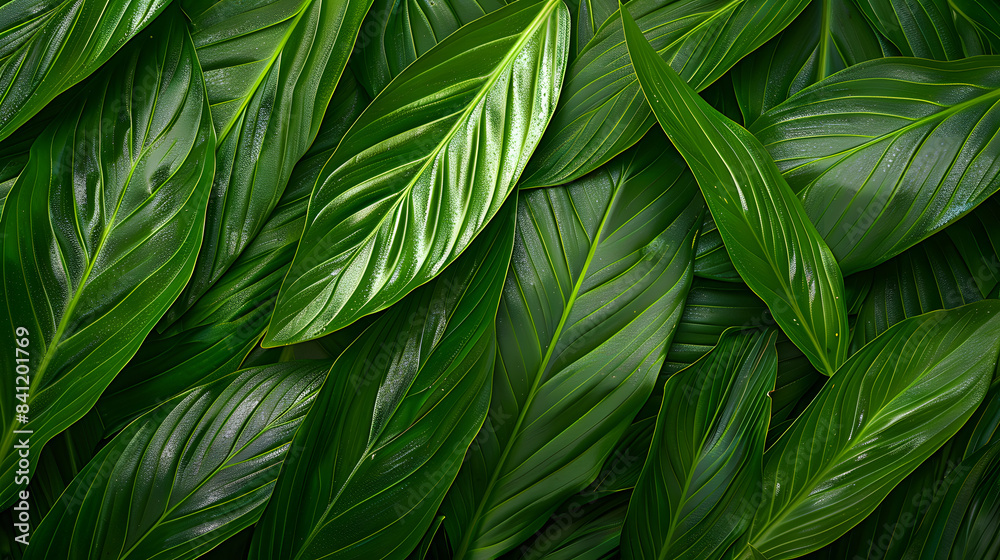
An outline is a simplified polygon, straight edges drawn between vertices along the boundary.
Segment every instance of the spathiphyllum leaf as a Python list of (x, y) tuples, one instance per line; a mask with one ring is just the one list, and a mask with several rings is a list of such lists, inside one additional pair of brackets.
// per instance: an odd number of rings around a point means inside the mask
[(0, 88), (4, 93), (0, 100), (0, 139), (6, 138), (62, 92), (94, 72), (159, 14), (169, 2), (165, 0), (9, 0), (0, 4)]
[(205, 235), (193, 276), (161, 328), (174, 321), (216, 282), (257, 235), (282, 196), (296, 163), (312, 144), (371, 0), (297, 0), (276, 2), (272, 0), (184, 0), (181, 4), (187, 17), (204, 73), (218, 143), (213, 191), (208, 210)]
[(40, 451), (45, 442), (85, 414), (180, 292), (191, 273), (198, 250), (211, 183), (214, 138), (203, 80), (190, 38), (179, 12), (168, 13), (118, 55), (34, 143), (26, 169), (19, 175), (5, 205), (0, 225), (3, 236), (3, 278), (5, 307), (0, 328), (13, 336), (21, 328), (19, 339), (30, 369), (29, 416), (16, 420), (14, 406), (15, 376), (5, 375), (0, 385), (9, 398), (2, 402), (3, 439), (0, 443), (0, 503), (13, 498), (17, 456), (14, 429), (32, 430), (32, 449)]
[[(657, 122), (643, 96), (627, 51), (619, 14), (615, 13), (605, 22), (569, 67), (559, 105), (533, 159), (525, 172), (522, 188), (562, 184), (585, 175), (636, 143)], [(808, 0), (635, 0), (625, 5), (661, 58), (672, 66), (699, 92), (718, 79), (742, 58), (767, 41), (789, 24), (807, 4)]]
[(165, 402), (129, 426), (104, 447), (70, 485), (62, 498), (33, 535), (25, 559), (103, 559), (168, 560), (194, 559), (256, 521), (269, 498), (284, 457), (302, 452), (289, 444), (323, 380), (330, 364), (316, 361), (287, 363), (244, 370)]
[(371, 99), (359, 88), (351, 72), (345, 72), (325, 116), (316, 141), (294, 170), (288, 188), (262, 229), (227, 271), (197, 303), (162, 333), (151, 332), (130, 362), (117, 376), (98, 401), (97, 408), (109, 434), (117, 431), (144, 412), (166, 399), (235, 371), (262, 336), (269, 320), (278, 290), (292, 260), (304, 224), (310, 191), (320, 170), (343, 135)]
[(336, 361), (313, 406), (294, 437), (293, 446), (303, 451), (287, 458), (268, 507), (256, 529), (251, 560), (358, 559), (406, 558), (422, 539), (486, 415), (490, 398), (490, 380), (496, 354), (495, 316), (513, 244), (516, 195), (508, 201), (473, 244), (435, 280), (419, 288), (384, 313)]
[(809, 220), (803, 208), (762, 147), (751, 134), (714, 110), (653, 50), (627, 12), (622, 12), (628, 49), (644, 93), (661, 125), (692, 169), (736, 269), (747, 283), (767, 304), (778, 324), (821, 372), (831, 376), (846, 358), (849, 341), (843, 279), (831, 252)]
[[(1000, 301), (989, 300), (956, 308), (928, 313), (898, 323), (852, 356), (816, 396), (805, 411), (765, 454), (762, 498), (749, 534), (749, 543), (770, 560), (795, 558), (831, 543), (871, 513), (889, 491), (958, 431), (982, 400), (987, 391), (1000, 348)], [(750, 558), (747, 548), (741, 558)]]
[(667, 381), (648, 457), (630, 503), (622, 538), (623, 559), (676, 558), (695, 560), (719, 558), (749, 526), (752, 509), (748, 501), (759, 484), (770, 406), (768, 392), (774, 389), (777, 369), (776, 334), (774, 330), (730, 330), (724, 333), (711, 353)]
[(763, 113), (784, 101), (799, 91), (847, 67), (869, 60), (897, 54), (886, 40), (870, 26), (852, 0), (815, 0), (807, 7), (792, 24), (776, 37), (741, 61), (733, 70), (736, 93), (747, 126), (753, 124)]
[(361, 83), (373, 98), (411, 63), (459, 28), (507, 4), (507, 0), (375, 0), (361, 28), (351, 63)]
[(907, 58), (887, 58), (856, 65), (804, 90), (760, 118), (750, 129), (766, 148), (793, 189), (801, 196), (806, 212), (835, 254), (845, 274), (876, 266), (961, 217), (1000, 189), (1000, 143), (996, 139), (1000, 125), (1000, 57), (992, 56), (944, 62)]
[(317, 338), (391, 305), (416, 287), (430, 280), (464, 250), (510, 194), (555, 106), (568, 49), (568, 14), (561, 0), (519, 0), (460, 29), (416, 61), (383, 90), (353, 126), (322, 171), (313, 192), (302, 240), (290, 271), (281, 288), (264, 346), (275, 346)]
[(659, 131), (597, 172), (568, 186), (521, 191), (515, 249), (497, 319), (498, 353), (490, 410), (478, 444), (470, 452), (442, 508), (446, 530), (457, 559), (492, 559), (514, 548), (541, 527), (558, 505), (589, 485), (652, 390), (692, 279), (693, 240), (704, 209), (692, 177)]
[[(941, 60), (956, 60), (965, 56), (962, 49), (962, 43), (949, 7), (950, 0), (854, 0), (857, 5), (874, 28), (891, 41), (904, 56), (909, 56)], [(985, 54), (978, 52), (972, 54)]]

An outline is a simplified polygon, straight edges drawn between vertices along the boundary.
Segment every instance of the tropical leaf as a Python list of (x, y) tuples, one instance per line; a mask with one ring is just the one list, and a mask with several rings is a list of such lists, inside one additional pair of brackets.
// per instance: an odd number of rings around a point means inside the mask
[[(1000, 301), (984, 301), (955, 309), (932, 312), (900, 322), (856, 353), (819, 392), (805, 411), (765, 454), (762, 499), (751, 526), (749, 543), (770, 560), (798, 557), (833, 542), (872, 512), (893, 488), (960, 429), (985, 396), (1000, 347), (995, 334), (1000, 326)], [(741, 557), (750, 558), (746, 548)]]
[(1000, 198), (994, 196), (981, 204), (968, 215), (943, 231), (950, 238), (984, 297), (988, 297), (1000, 284)]
[(243, 370), (170, 400), (133, 423), (102, 449), (65, 491), (73, 500), (61, 500), (31, 536), (36, 545), (28, 547), (25, 559), (88, 559), (93, 558), (159, 560), (196, 558), (256, 521), (268, 500), (284, 457), (300, 451), (289, 444), (321, 384), (330, 363), (299, 362)]
[(793, 189), (800, 195), (807, 213), (832, 250), (845, 274), (872, 267), (898, 254), (969, 212), (1000, 188), (1000, 142), (996, 138), (1000, 123), (1000, 57), (992, 56), (945, 62), (906, 58), (879, 59), (856, 65), (804, 90), (762, 116), (750, 129), (767, 149)]
[[(570, 65), (558, 107), (521, 184), (523, 188), (565, 184), (594, 170), (637, 142), (657, 122), (642, 94), (626, 48), (620, 17), (617, 13), (606, 21)], [(681, 74), (696, 91), (702, 90), (717, 80), (742, 58), (767, 41), (789, 24), (807, 4), (809, 0), (633, 0), (626, 6), (659, 55)]]
[(558, 508), (543, 527), (528, 541), (502, 558), (509, 560), (607, 560), (618, 557), (619, 544), (631, 494), (631, 491), (619, 491), (589, 502), (576, 497)]
[(747, 126), (751, 125), (764, 113), (806, 87), (822, 80), (843, 69), (865, 61), (898, 54), (884, 38), (869, 25), (852, 0), (814, 0), (784, 31), (741, 61), (732, 72), (740, 107)]
[[(1000, 54), (1000, 7), (988, 0), (947, 0), (958, 21), (962, 21), (973, 27), (978, 37), (977, 45), (989, 45), (992, 54)], [(963, 33), (963, 44), (968, 41)], [(968, 55), (973, 56), (969, 49), (965, 49)]]
[(300, 248), (281, 289), (263, 346), (276, 346), (312, 339), (342, 328), (363, 316), (384, 309), (436, 275), (466, 248), (506, 199), (539, 138), (557, 99), (568, 45), (568, 13), (560, 0), (520, 0), (461, 29), (425, 54), (384, 89), (352, 127), (322, 171), (313, 192)]
[(490, 414), (481, 432), (486, 442), (471, 451), (442, 508), (446, 528), (457, 559), (494, 558), (510, 550), (539, 529), (558, 505), (590, 484), (652, 389), (691, 282), (692, 247), (703, 209), (692, 178), (662, 135), (654, 134), (604, 168), (568, 186), (523, 192), (518, 211), (518, 229), (513, 257), (497, 319), (498, 352)]
[[(854, 0), (857, 6), (875, 29), (892, 42), (904, 56), (908, 56), (940, 60), (956, 60), (964, 57), (961, 40), (949, 7), (949, 0)], [(985, 54), (978, 52), (972, 54)]]
[(374, 97), (387, 87), (390, 81), (414, 61), (461, 27), (508, 4), (507, 0), (375, 0), (362, 26), (351, 60), (351, 66), (370, 96)]
[(991, 445), (970, 456), (946, 479), (947, 493), (931, 505), (903, 558), (907, 560), (918, 560), (944, 558), (972, 558), (993, 559), (1000, 556), (1000, 534), (997, 525), (1000, 514), (1000, 442)]
[(487, 414), (496, 347), (494, 320), (513, 243), (516, 196), (511, 198), (467, 251), (432, 282), (416, 290), (380, 317), (336, 361), (326, 383), (292, 443), (303, 452), (286, 460), (272, 498), (254, 536), (251, 559), (358, 558), (406, 558), (422, 539)]
[(725, 332), (711, 353), (667, 381), (649, 456), (632, 497), (622, 536), (622, 558), (665, 558), (708, 559), (720, 557), (750, 525), (747, 498), (758, 485), (770, 409), (768, 394), (774, 387), (777, 369), (774, 330), (732, 330)]
[(94, 72), (158, 15), (169, 2), (164, 0), (9, 0), (0, 5), (0, 87), (5, 94), (0, 98), (0, 140), (6, 138), (61, 93)]
[(348, 58), (353, 43), (371, 0), (301, 0), (278, 2), (271, 0), (184, 0), (180, 3), (187, 17), (205, 78), (218, 144), (212, 197), (209, 204), (204, 239), (192, 278), (160, 329), (173, 322), (215, 284), (256, 236), (279, 201), (296, 164), (316, 137), (320, 124)]
[[(303, 228), (311, 189), (320, 170), (343, 135), (368, 103), (368, 97), (359, 87), (349, 71), (343, 77), (325, 117), (316, 141), (296, 167), (288, 189), (260, 232), (229, 269), (196, 304), (162, 333), (151, 333), (134, 357), (101, 396), (96, 407), (110, 435), (143, 413), (170, 398), (197, 386), (208, 383), (237, 370), (262, 336), (272, 311), (277, 292), (291, 262)], [(355, 329), (343, 337), (359, 335)], [(323, 357), (335, 358), (338, 354)]]
[(596, 34), (603, 24), (616, 14), (619, 6), (618, 0), (568, 0), (567, 5), (571, 14), (573, 34), (572, 32), (570, 54), (571, 58), (577, 57), (583, 49)]
[(36, 450), (87, 412), (183, 288), (195, 263), (211, 182), (214, 137), (202, 80), (192, 42), (177, 12), (162, 19), (120, 54), (33, 144), (28, 164), (17, 180), (6, 202), (0, 226), (3, 235), (3, 280), (7, 312), (2, 315), (3, 329), (18, 336), (30, 374), (27, 422), (14, 423), (15, 376), (3, 376), (2, 389), (13, 397), (0, 406), (4, 431), (0, 452), (3, 478), (0, 503), (13, 498), (16, 461), (14, 429), (32, 430), (32, 446)]
[(831, 376), (847, 357), (848, 333), (843, 278), (831, 252), (808, 219), (802, 207), (761, 146), (749, 133), (711, 108), (657, 54), (643, 36), (627, 12), (622, 12), (628, 48), (645, 95), (664, 130), (681, 152), (697, 179), (736, 269), (748, 284), (767, 304), (778, 324), (821, 372)]

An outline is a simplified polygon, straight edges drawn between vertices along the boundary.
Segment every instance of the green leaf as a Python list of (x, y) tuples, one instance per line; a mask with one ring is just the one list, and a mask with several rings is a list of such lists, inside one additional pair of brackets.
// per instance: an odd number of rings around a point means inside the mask
[(99, 450), (104, 434), (104, 428), (98, 416), (93, 410), (71, 426), (50, 440), (37, 458), (38, 465), (30, 481), (30, 494), (31, 515), (36, 519), (42, 519), (48, 512), (61, 501), (70, 501), (80, 499), (76, 495), (63, 493), (72, 481), (86, 466)]
[(14, 429), (32, 430), (32, 448), (37, 453), (48, 440), (83, 416), (138, 348), (142, 340), (180, 292), (194, 267), (211, 183), (214, 137), (202, 78), (192, 44), (178, 12), (162, 18), (119, 55), (34, 143), (28, 164), (8, 196), (0, 226), (3, 235), (3, 278), (6, 306), (1, 329), (13, 335), (18, 327), (26, 328), (24, 350), (30, 354), (29, 423), (14, 423), (15, 376), (4, 376), (1, 389), (10, 397), (0, 407), (5, 435), (0, 443), (1, 503), (13, 498), (16, 462)]
[(6, 138), (61, 93), (94, 72), (160, 13), (169, 2), (164, 0), (8, 0), (0, 6), (0, 87), (5, 94), (0, 99), (0, 139)]
[(409, 556), (407, 560), (425, 560), (435, 544), (435, 538), (439, 533), (444, 520), (444, 516), (436, 516), (417, 547)]
[(385, 312), (336, 361), (327, 381), (292, 443), (303, 452), (286, 460), (272, 498), (254, 536), (251, 559), (298, 560), (308, 558), (406, 558), (422, 539), (487, 414), (496, 348), (494, 320), (513, 243), (516, 196), (511, 198), (467, 251), (432, 282), (415, 291)]
[(168, 401), (133, 423), (102, 449), (65, 491), (76, 499), (60, 501), (32, 535), (25, 560), (48, 558), (165, 560), (194, 559), (256, 521), (268, 500), (284, 457), (301, 451), (290, 445), (294, 433), (313, 401), (330, 364), (321, 362), (296, 362), (243, 370)]
[(385, 89), (389, 82), (414, 61), (461, 27), (506, 5), (508, 0), (375, 0), (362, 26), (351, 60), (351, 65), (366, 91), (373, 97)]
[(670, 378), (666, 384), (650, 452), (631, 500), (622, 538), (622, 558), (681, 558), (694, 560), (718, 558), (749, 526), (751, 515), (747, 501), (758, 485), (770, 409), (768, 394), (775, 386), (777, 363), (774, 330), (757, 331), (732, 329), (723, 334), (714, 350), (693, 365)]
[(946, 479), (947, 493), (931, 505), (903, 558), (907, 560), (923, 560), (957, 558), (997, 558), (1000, 553), (1000, 533), (997, 526), (1000, 519), (1000, 441), (987, 447), (974, 454), (960, 464)]
[(869, 268), (889, 259), (966, 214), (1000, 188), (1000, 167), (994, 164), (1000, 156), (1000, 143), (994, 141), (1000, 127), (1000, 57), (990, 56), (947, 62), (901, 58), (874, 60), (854, 66), (804, 90), (762, 116), (751, 128), (802, 200), (807, 214), (835, 254), (845, 274)]
[(954, 245), (947, 236), (939, 233), (874, 269), (873, 284), (858, 313), (852, 335), (852, 348), (856, 350), (870, 342), (893, 325), (907, 318), (940, 309), (950, 309), (983, 299), (971, 273)]
[(123, 426), (162, 401), (239, 369), (244, 359), (261, 338), (271, 314), (280, 284), (290, 266), (304, 223), (311, 189), (320, 170), (343, 135), (369, 101), (349, 71), (343, 76), (325, 117), (316, 141), (294, 170), (288, 189), (260, 232), (225, 273), (196, 304), (162, 333), (151, 333), (130, 362), (117, 376), (98, 401), (97, 408), (109, 434), (120, 430)]
[(996, 333), (1000, 326), (1000, 301), (984, 301), (955, 309), (931, 312), (898, 323), (852, 356), (811, 402), (807, 409), (765, 454), (762, 499), (750, 530), (750, 543), (771, 560), (795, 558), (833, 542), (872, 512), (894, 487), (959, 430), (984, 398), (1000, 348)]
[(748, 284), (767, 304), (777, 322), (789, 337), (821, 372), (831, 376), (847, 357), (848, 333), (843, 279), (833, 255), (807, 217), (801, 205), (764, 150), (751, 134), (711, 108), (657, 55), (628, 14), (623, 12), (626, 42), (644, 93), (664, 130), (681, 152), (697, 179), (736, 269)]
[(616, 15), (619, 5), (618, 0), (567, 0), (567, 5), (571, 14), (573, 32), (571, 41), (570, 58), (576, 58), (608, 19)]
[(706, 213), (699, 235), (696, 246), (695, 271), (696, 276), (707, 279), (727, 282), (742, 283), (743, 281), (734, 267), (711, 213)]
[(166, 318), (161, 330), (190, 308), (222, 276), (263, 227), (284, 192), (296, 164), (313, 142), (371, 0), (301, 0), (281, 2), (270, 0), (182, 0), (204, 75), (218, 141), (215, 173), (204, 238), (192, 279)]
[(974, 210), (956, 223), (944, 230), (953, 243), (980, 290), (982, 296), (986, 297), (1000, 285), (1000, 198), (994, 196), (981, 204)]
[(815, 0), (779, 35), (741, 61), (733, 70), (736, 93), (747, 126), (751, 125), (764, 113), (801, 90), (843, 69), (865, 61), (896, 54), (885, 39), (867, 23), (852, 0)]
[(955, 60), (965, 57), (961, 41), (949, 8), (949, 0), (854, 0), (871, 25), (892, 42), (904, 56), (908, 56), (940, 60)]
[(610, 560), (618, 557), (621, 534), (632, 492), (619, 491), (589, 502), (587, 496), (575, 496), (557, 509), (542, 528), (528, 541), (503, 558), (507, 560)]
[[(559, 105), (537, 151), (525, 172), (521, 187), (526, 188), (563, 184), (587, 174), (637, 142), (656, 121), (641, 93), (626, 47), (618, 13), (606, 21), (569, 67)], [(717, 80), (742, 58), (767, 41), (789, 24), (807, 4), (809, 0), (634, 0), (626, 6), (661, 58), (682, 74), (696, 91), (704, 89)]]
[(466, 248), (505, 201), (537, 142), (556, 102), (568, 45), (568, 13), (560, 0), (520, 0), (457, 31), (408, 67), (371, 104), (352, 127), (322, 171), (313, 192), (300, 248), (281, 289), (263, 346), (277, 346), (316, 338), (348, 325), (363, 316), (384, 309), (439, 273)]
[[(990, 0), (947, 0), (958, 21), (964, 20), (969, 25), (973, 26), (982, 43), (988, 44), (993, 54), (1000, 54), (1000, 7)], [(968, 49), (966, 49), (967, 55), (972, 56)]]
[(652, 390), (692, 279), (693, 240), (704, 209), (692, 178), (662, 135), (654, 134), (600, 170), (568, 186), (522, 192), (514, 253), (497, 319), (498, 353), (489, 418), (480, 433), (485, 442), (471, 451), (443, 507), (446, 531), (459, 559), (494, 558), (510, 550), (541, 527), (558, 505), (590, 484)]

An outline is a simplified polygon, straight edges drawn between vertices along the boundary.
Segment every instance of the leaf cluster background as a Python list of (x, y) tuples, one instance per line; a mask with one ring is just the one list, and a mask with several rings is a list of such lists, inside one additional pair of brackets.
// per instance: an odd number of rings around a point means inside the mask
[(9, 349), (0, 383), (0, 557), (14, 559), (410, 559), (987, 560), (1000, 558), (1000, 8), (993, 0), (257, 0), (255, 0), (0, 0), (0, 219), (5, 339)]

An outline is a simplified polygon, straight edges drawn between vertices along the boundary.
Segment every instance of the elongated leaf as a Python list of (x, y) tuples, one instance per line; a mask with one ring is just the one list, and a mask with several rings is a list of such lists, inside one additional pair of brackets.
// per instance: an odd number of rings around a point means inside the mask
[(445, 525), (457, 559), (494, 558), (512, 549), (540, 528), (555, 508), (594, 480), (616, 443), (651, 392), (690, 285), (693, 241), (704, 210), (691, 176), (662, 135), (654, 135), (601, 170), (569, 186), (523, 192), (518, 212), (518, 227), (514, 255), (497, 318), (498, 354), (489, 419), (481, 432), (487, 441), (470, 453), (444, 505)]
[(894, 44), (904, 56), (909, 56), (941, 60), (956, 60), (964, 57), (961, 40), (950, 11), (948, 0), (854, 0), (871, 24)]
[(459, 28), (507, 4), (507, 0), (478, 0), (474, 1), (452, 0), (375, 0), (362, 26), (351, 61), (351, 65), (363, 86), (373, 98), (410, 64)]
[(657, 55), (628, 14), (622, 12), (628, 48), (645, 95), (664, 130), (681, 152), (696, 177), (735, 266), (749, 286), (765, 301), (780, 326), (821, 372), (831, 375), (847, 357), (848, 335), (843, 279), (831, 252), (808, 219), (801, 205), (758, 142), (745, 130), (718, 113), (705, 102)]
[(542, 529), (527, 542), (504, 557), (507, 560), (607, 560), (618, 557), (620, 538), (628, 507), (631, 491), (619, 491), (589, 502), (574, 498), (556, 510)]
[(360, 558), (406, 558), (422, 539), (487, 414), (496, 347), (494, 320), (513, 243), (516, 196), (509, 201), (467, 251), (438, 277), (389, 309), (338, 358), (313, 407), (292, 442), (303, 452), (286, 460), (272, 498), (254, 536), (251, 559)]
[(903, 558), (907, 560), (924, 560), (958, 558), (973, 558), (992, 559), (1000, 556), (1000, 532), (997, 527), (1000, 522), (1000, 441), (987, 447), (969, 457), (946, 479), (947, 493), (932, 505), (916, 533)]
[[(3, 280), (7, 310), (0, 319), (9, 334), (20, 326), (30, 373), (27, 421), (16, 423), (12, 397), (0, 404), (4, 433), (0, 448), (3, 478), (0, 503), (13, 497), (16, 459), (14, 429), (32, 430), (32, 447), (39, 452), (46, 441), (83, 416), (136, 350), (142, 340), (180, 292), (194, 265), (211, 183), (214, 138), (201, 75), (192, 44), (178, 12), (147, 31), (116, 58), (34, 143), (28, 164), (9, 194), (0, 225), (3, 236)], [(15, 376), (3, 377), (2, 388), (6, 395), (15, 395)]]
[(763, 113), (784, 101), (799, 91), (847, 67), (869, 60), (898, 54), (882, 36), (870, 26), (852, 0), (814, 0), (783, 32), (740, 62), (733, 70), (736, 93), (747, 126), (753, 124)]
[(181, 4), (190, 21), (191, 31), (204, 72), (215, 129), (218, 136), (217, 162), (204, 239), (193, 277), (160, 329), (173, 322), (218, 280), (260, 231), (280, 199), (297, 161), (303, 156), (315, 138), (325, 112), (371, 0), (302, 0), (278, 2), (271, 0), (222, 0), (214, 2), (184, 0)]
[(694, 560), (718, 558), (749, 527), (750, 517), (746, 501), (758, 484), (770, 409), (768, 394), (774, 387), (777, 369), (774, 330), (756, 331), (728, 330), (711, 353), (667, 381), (649, 456), (630, 502), (622, 538), (622, 558), (681, 558)]
[(858, 314), (852, 336), (852, 348), (857, 349), (870, 342), (893, 325), (909, 317), (936, 310), (953, 308), (983, 299), (971, 273), (952, 242), (946, 236), (938, 234), (874, 269), (874, 282)]
[[(1000, 54), (1000, 7), (990, 0), (948, 0), (950, 7), (960, 20), (964, 20), (973, 26), (980, 37), (981, 42), (989, 45), (993, 54)], [(972, 57), (967, 48), (966, 53)]]
[(162, 11), (168, 0), (9, 0), (0, 6), (0, 88), (5, 93), (0, 100), (0, 139), (6, 138), (61, 93), (94, 72)]
[(80, 500), (63, 500), (42, 522), (34, 534), (25, 559), (132, 559), (155, 560), (194, 559), (251, 524), (259, 517), (271, 493), (284, 457), (301, 451), (289, 445), (318, 390), (330, 363), (300, 362), (243, 370), (166, 402), (132, 424), (102, 449), (67, 489), (68, 494), (78, 496)]
[[(609, 18), (570, 66), (558, 107), (521, 184), (525, 188), (562, 184), (585, 175), (636, 143), (656, 121), (641, 93), (626, 47), (619, 14)], [(742, 58), (764, 43), (788, 25), (807, 4), (809, 0), (634, 0), (626, 5), (661, 58), (669, 63), (699, 92), (724, 74)]]
[(721, 281), (742, 283), (742, 279), (734, 267), (711, 213), (706, 213), (696, 246), (695, 273), (698, 277)]
[(1000, 198), (994, 196), (981, 204), (971, 213), (945, 230), (945, 234), (950, 238), (984, 297), (989, 296), (1000, 284)]
[(750, 544), (771, 560), (795, 558), (833, 542), (872, 512), (892, 488), (957, 432), (984, 398), (1000, 348), (1000, 301), (985, 301), (956, 308), (928, 313), (898, 323), (855, 354), (820, 391), (807, 409), (765, 454), (763, 497), (751, 527)]
[(104, 428), (98, 415), (93, 410), (67, 429), (51, 439), (38, 457), (38, 465), (31, 479), (29, 492), (32, 515), (35, 519), (41, 519), (60, 502), (78, 501), (81, 497), (73, 493), (66, 493), (65, 490), (94, 457), (98, 451), (104, 435)]
[(1000, 141), (996, 138), (1000, 125), (1000, 57), (992, 56), (945, 62), (903, 58), (882, 59), (856, 65), (804, 90), (760, 118), (750, 129), (767, 149), (791, 186), (801, 196), (806, 212), (833, 251), (845, 274), (869, 268), (889, 259), (969, 212), (1000, 188)]
[(144, 412), (166, 399), (235, 371), (262, 336), (272, 311), (277, 292), (291, 262), (304, 224), (310, 191), (320, 170), (344, 134), (370, 100), (350, 73), (346, 71), (328, 109), (316, 141), (294, 170), (289, 188), (261, 231), (230, 268), (197, 303), (163, 333), (151, 333), (143, 343), (136, 355), (101, 396), (96, 407), (110, 435)]
[(568, 13), (560, 0), (520, 0), (459, 30), (414, 63), (374, 100), (348, 133), (322, 171), (313, 192), (300, 248), (281, 289), (263, 346), (275, 346), (312, 339), (342, 328), (363, 316), (384, 309), (436, 275), (466, 248), (511, 192), (555, 105), (568, 47)]
[(619, 5), (618, 0), (568, 0), (567, 5), (570, 11), (573, 25), (570, 54), (572, 58), (577, 57), (606, 21), (617, 13)]

